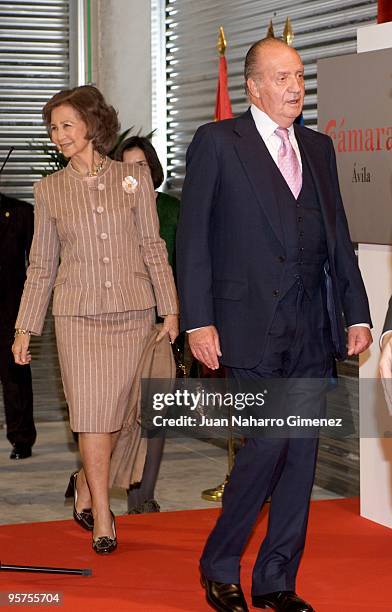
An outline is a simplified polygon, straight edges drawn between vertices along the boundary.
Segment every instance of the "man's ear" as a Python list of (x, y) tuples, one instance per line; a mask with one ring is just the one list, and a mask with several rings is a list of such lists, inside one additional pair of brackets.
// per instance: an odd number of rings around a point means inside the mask
[(248, 92), (251, 96), (255, 98), (259, 98), (260, 97), (259, 92), (259, 86), (254, 79), (250, 78), (248, 78), (247, 83), (247, 88)]

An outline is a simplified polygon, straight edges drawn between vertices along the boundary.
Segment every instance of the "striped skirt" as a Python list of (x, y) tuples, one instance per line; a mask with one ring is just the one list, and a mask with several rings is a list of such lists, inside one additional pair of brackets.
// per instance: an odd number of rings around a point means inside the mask
[(155, 322), (155, 308), (145, 310), (87, 316), (54, 316), (55, 327), (60, 366), (65, 395), (69, 408), (71, 429), (76, 432), (87, 432), (106, 433), (120, 430), (125, 418), (131, 386), (147, 338)]

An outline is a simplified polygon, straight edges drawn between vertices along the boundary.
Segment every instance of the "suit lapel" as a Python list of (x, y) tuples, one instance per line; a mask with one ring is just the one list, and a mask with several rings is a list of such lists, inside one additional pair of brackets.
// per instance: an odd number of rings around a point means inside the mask
[(302, 128), (294, 125), (295, 135), (300, 149), (301, 155), (304, 156), (313, 179), (318, 196), (322, 213), (329, 246), (333, 246), (336, 239), (336, 210), (333, 192), (329, 179), (329, 168), (328, 170), (324, 150), (320, 149), (318, 144), (315, 140), (311, 131)]
[(234, 129), (235, 133), (240, 137), (235, 144), (235, 148), (242, 164), (246, 175), (251, 184), (257, 200), (268, 220), (276, 236), (284, 247), (284, 241), (278, 204), (276, 197), (277, 190), (274, 185), (275, 175), (275, 164), (254, 123), (250, 110), (245, 114), (238, 118), (235, 124)]

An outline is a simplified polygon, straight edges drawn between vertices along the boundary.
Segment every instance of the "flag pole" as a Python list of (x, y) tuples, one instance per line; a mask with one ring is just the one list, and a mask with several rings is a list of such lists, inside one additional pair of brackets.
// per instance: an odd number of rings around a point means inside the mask
[(266, 38), (275, 38), (274, 30), (273, 25), (272, 19), (271, 18), (269, 26), (267, 31)]
[[(218, 38), (216, 47), (219, 55), (219, 72), (216, 97), (215, 112), (215, 120), (217, 121), (233, 117), (228, 89), (227, 78), (227, 66), (225, 54), (227, 44), (223, 27), (219, 27)], [(234, 464), (235, 452), (235, 441), (230, 427), (227, 443), (228, 463), (228, 470), (224, 482), (212, 488), (208, 489), (202, 491), (201, 496), (204, 500), (219, 502), (222, 498), (225, 486), (228, 482), (230, 473)], [(213, 377), (221, 377), (219, 370), (215, 373), (209, 373), (208, 376)]]
[(284, 42), (285, 42), (290, 46), (292, 46), (294, 39), (294, 35), (290, 17), (287, 17), (285, 24), (282, 38)]
[(223, 26), (220, 26), (219, 30), (217, 46), (218, 52), (220, 56), (224, 56), (227, 46), (227, 44), (224, 32)]

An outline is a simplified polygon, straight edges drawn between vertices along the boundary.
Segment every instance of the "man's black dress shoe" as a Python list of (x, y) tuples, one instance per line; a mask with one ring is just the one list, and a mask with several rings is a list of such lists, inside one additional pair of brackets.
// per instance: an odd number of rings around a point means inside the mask
[(94, 520), (91, 508), (84, 509), (80, 512), (76, 511), (77, 495), (77, 488), (76, 483), (77, 481), (78, 471), (76, 471), (71, 474), (69, 483), (67, 489), (65, 493), (65, 497), (68, 498), (73, 497), (74, 501), (73, 508), (73, 517), (76, 522), (85, 530), (92, 531), (94, 526)]
[(208, 602), (213, 608), (219, 612), (248, 612), (248, 607), (240, 584), (228, 584), (209, 580), (204, 576), (202, 574), (201, 579), (202, 584), (206, 591), (206, 597)]
[(15, 445), (10, 455), (10, 459), (23, 459), (31, 457), (32, 453), (32, 450), (30, 446), (19, 445)]
[(313, 607), (308, 603), (302, 599), (293, 591), (281, 591), (260, 595), (252, 595), (252, 603), (255, 608), (271, 608), (277, 612), (315, 612)]

